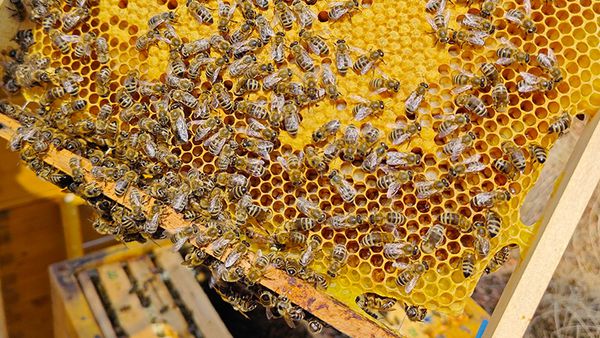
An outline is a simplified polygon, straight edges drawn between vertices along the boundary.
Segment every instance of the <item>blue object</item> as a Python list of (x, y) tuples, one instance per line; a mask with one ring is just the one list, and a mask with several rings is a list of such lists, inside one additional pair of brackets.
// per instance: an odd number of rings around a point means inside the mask
[(480, 338), (482, 337), (484, 332), (487, 327), (489, 321), (486, 319), (485, 318), (482, 322), (476, 335), (476, 338)]

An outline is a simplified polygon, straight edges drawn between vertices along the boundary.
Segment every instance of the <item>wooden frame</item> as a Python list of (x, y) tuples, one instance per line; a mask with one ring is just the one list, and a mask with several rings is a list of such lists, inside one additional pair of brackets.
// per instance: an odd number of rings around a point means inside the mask
[[(555, 195), (548, 204), (544, 213), (540, 227), (524, 260), (513, 274), (487, 327), (483, 323), (481, 332), (486, 337), (511, 337), (520, 336), (524, 333), (551, 278), (594, 190), (600, 179), (600, 171), (594, 170), (595, 156), (600, 150), (600, 130), (599, 126), (600, 114), (596, 115), (588, 124), (569, 160), (563, 179)], [(280, 294), (286, 295), (290, 300), (339, 330), (351, 336), (364, 337), (395, 337), (394, 333), (374, 322), (359, 315), (340, 302), (320, 292), (304, 281), (287, 275), (282, 271), (270, 267), (267, 271), (268, 278), (261, 281), (264, 286)], [(71, 170), (68, 164), (69, 159), (75, 155), (65, 150), (58, 151), (51, 149), (45, 159), (47, 163), (69, 174)], [(0, 137), (10, 140), (19, 125), (16, 121), (0, 114)], [(164, 224), (165, 228), (175, 228), (184, 223), (182, 216), (169, 209), (165, 214)], [(124, 205), (129, 205), (128, 201), (114, 195), (114, 183), (108, 183), (105, 188), (105, 195)], [(88, 160), (82, 159), (83, 168), (89, 172), (91, 166)]]

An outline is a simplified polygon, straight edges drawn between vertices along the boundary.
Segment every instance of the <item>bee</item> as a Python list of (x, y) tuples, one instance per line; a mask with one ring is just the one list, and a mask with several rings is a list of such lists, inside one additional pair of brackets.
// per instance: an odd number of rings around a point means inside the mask
[(471, 199), (471, 203), (474, 207), (479, 208), (490, 208), (501, 202), (506, 202), (510, 200), (511, 194), (507, 191), (503, 189), (499, 189), (489, 192), (481, 192), (477, 194)]
[(367, 117), (377, 113), (381, 113), (385, 108), (385, 103), (381, 100), (376, 100), (370, 101), (362, 97), (355, 95), (349, 97), (358, 102), (353, 108), (352, 111), (354, 115), (354, 119), (357, 121), (361, 121)]
[(485, 272), (489, 274), (489, 273), (497, 271), (510, 257), (510, 247), (508, 246), (504, 246), (494, 254), (492, 258), (485, 269)]
[(502, 47), (496, 50), (496, 54), (498, 58), (496, 64), (504, 66), (510, 65), (515, 62), (523, 64), (529, 64), (531, 58), (530, 54), (527, 53), (517, 48), (511, 41), (504, 37), (501, 37), (500, 40)]
[(435, 224), (429, 229), (423, 238), (421, 245), (421, 249), (425, 254), (429, 254), (433, 252), (443, 241), (445, 237), (445, 228), (440, 224)]
[(352, 67), (355, 72), (361, 75), (365, 74), (378, 62), (383, 60), (384, 52), (380, 49), (371, 52), (367, 54), (363, 54), (357, 58)]
[(187, 0), (186, 5), (190, 14), (201, 24), (206, 24), (211, 25), (214, 21), (211, 11), (198, 0)]
[(42, 25), (43, 28), (45, 32), (47, 32), (55, 27), (61, 18), (61, 11), (57, 9), (54, 8), (49, 11), (47, 15), (43, 18)]
[(293, 75), (292, 71), (287, 68), (283, 68), (271, 74), (270, 74), (263, 79), (263, 90), (268, 91), (272, 89), (281, 82), (285, 82), (289, 80)]
[(229, 125), (223, 126), (203, 143), (204, 146), (212, 155), (217, 156), (219, 155), (223, 147), (229, 138), (233, 135), (234, 129)]
[(359, 240), (359, 244), (363, 247), (383, 247), (385, 244), (394, 242), (395, 240), (394, 235), (390, 233), (378, 231), (374, 231), (369, 233), (364, 236)]
[(240, 174), (232, 174), (224, 172), (220, 172), (222, 173), (218, 173), (215, 181), (217, 185), (224, 186), (228, 188), (241, 187), (246, 187), (248, 182), (247, 178)]
[(354, 199), (357, 193), (355, 188), (347, 181), (345, 180), (337, 170), (333, 170), (328, 177), (329, 177), (331, 183), (342, 198), (345, 202), (351, 203)]
[(436, 194), (440, 193), (444, 190), (448, 188), (451, 184), (445, 179), (439, 179), (441, 180), (429, 181), (421, 181), (415, 183), (416, 194), (417, 198), (422, 199), (427, 199)]
[(523, 173), (526, 167), (526, 159), (524, 154), (522, 150), (518, 148), (515, 144), (510, 141), (506, 141), (501, 144), (501, 148), (509, 157), (510, 161), (515, 168), (521, 173)]
[(469, 116), (465, 114), (452, 114), (454, 115), (434, 116), (444, 120), (437, 129), (437, 138), (442, 139), (451, 134), (458, 129), (466, 125), (471, 122)]
[(340, 215), (336, 215), (329, 218), (328, 222), (334, 230), (340, 230), (353, 228), (363, 223), (363, 218), (359, 215), (350, 214), (344, 216)]
[(88, 32), (80, 36), (74, 49), (74, 56), (77, 58), (81, 58), (85, 56), (89, 56), (91, 52), (92, 46), (96, 38), (96, 34), (92, 32)]
[(298, 132), (299, 124), (300, 123), (299, 110), (298, 106), (292, 101), (287, 101), (284, 105), (282, 109), (283, 119), (283, 125), (285, 130), (292, 136), (296, 136)]
[(66, 95), (66, 90), (62, 87), (53, 87), (46, 91), (45, 95), (44, 96), (40, 102), (41, 105), (49, 105), (57, 99), (61, 98)]
[(292, 221), (288, 221), (285, 226), (286, 229), (290, 231), (306, 231), (310, 230), (316, 226), (316, 224), (314, 220), (310, 218), (306, 217), (301, 217), (297, 218)]
[(461, 46), (467, 43), (473, 46), (485, 46), (485, 41), (490, 35), (486, 32), (474, 30), (456, 30), (451, 33), (449, 38), (448, 43), (453, 44), (457, 44)]
[(419, 322), (424, 321), (427, 315), (427, 309), (423, 307), (419, 306), (405, 304), (404, 307), (405, 312), (409, 320)]
[(280, 0), (276, 0), (274, 6), (275, 6), (274, 10), (274, 14), (277, 22), (281, 25), (283, 29), (287, 31), (291, 30), (296, 19), (293, 12), (284, 1)]
[(413, 263), (406, 268), (406, 269), (399, 273), (396, 279), (396, 283), (398, 286), (402, 286), (407, 294), (411, 293), (420, 278), (429, 268), (428, 264), (425, 261), (417, 263)]
[(438, 220), (439, 223), (445, 226), (450, 226), (456, 228), (462, 232), (469, 232), (471, 229), (471, 224), (469, 220), (464, 216), (460, 214), (453, 212), (446, 211), (439, 215)]
[(373, 92), (377, 94), (388, 93), (397, 93), (400, 88), (400, 81), (396, 79), (391, 78), (384, 73), (380, 71), (381, 77), (377, 77), (370, 80), (369, 85), (369, 89)]
[(323, 159), (322, 159), (325, 164), (329, 164), (335, 157), (337, 157), (342, 150), (344, 141), (340, 139), (338, 139), (330, 143), (328, 143), (325, 147), (323, 151)]
[(406, 116), (410, 119), (414, 119), (416, 115), (415, 115), (417, 110), (421, 104), (429, 88), (428, 84), (424, 82), (421, 82), (415, 91), (411, 92), (410, 96), (406, 99), (405, 104), (405, 110)]
[(262, 140), (247, 139), (243, 139), (240, 144), (246, 150), (257, 154), (267, 161), (270, 160), (269, 154), (273, 151), (274, 147), (273, 143), (268, 141)]
[(231, 93), (226, 89), (224, 85), (220, 83), (216, 83), (213, 87), (215, 97), (219, 105), (224, 111), (229, 112), (233, 111), (234, 107), (234, 102)]
[(170, 51), (169, 60), (167, 67), (167, 73), (170, 74), (174, 74), (174, 75), (179, 77), (183, 77), (186, 70), (186, 65), (182, 59), (178, 51), (174, 49)]
[(211, 83), (215, 83), (218, 79), (220, 74), (224, 68), (229, 62), (229, 59), (225, 56), (215, 59), (214, 62), (208, 64), (206, 68), (205, 73), (207, 78)]
[(529, 152), (531, 157), (537, 162), (541, 164), (545, 163), (545, 162), (547, 158), (547, 152), (545, 148), (536, 143), (533, 143), (529, 145)]
[(239, 77), (243, 75), (247, 70), (255, 64), (256, 64), (256, 56), (249, 54), (251, 55), (246, 55), (242, 58), (233, 62), (229, 67), (228, 69), (230, 76), (234, 77)]
[(233, 157), (238, 146), (233, 140), (229, 142), (225, 143), (220, 154), (217, 158), (215, 162), (216, 166), (218, 170), (223, 171), (227, 170), (232, 163), (233, 165)]
[(563, 80), (562, 72), (561, 71), (557, 64), (558, 63), (555, 55), (552, 49), (548, 48), (547, 54), (540, 52), (537, 57), (537, 61), (541, 68), (548, 73), (555, 83), (557, 83)]
[(152, 45), (157, 43), (160, 36), (159, 32), (155, 30), (149, 30), (144, 34), (137, 37), (135, 46), (138, 51), (143, 51), (147, 49)]
[(62, 18), (62, 27), (63, 31), (67, 32), (71, 31), (80, 23), (84, 21), (89, 17), (90, 13), (88, 7), (78, 7), (65, 14)]
[(405, 242), (395, 242), (393, 243), (388, 243), (383, 246), (383, 256), (387, 259), (392, 260), (396, 260), (403, 257), (409, 257), (419, 254), (419, 247), (411, 243)]
[(275, 36), (275, 33), (270, 23), (262, 14), (258, 14), (254, 20), (255, 23), (259, 34), (260, 40), (265, 46), (271, 39), (271, 38)]
[(256, 159), (243, 157), (236, 157), (232, 163), (236, 169), (247, 173), (255, 177), (261, 177), (266, 173), (266, 169), (264, 165), (264, 161), (260, 159)]
[(179, 107), (170, 110), (168, 115), (173, 133), (178, 143), (184, 144), (189, 140), (189, 136), (188, 129), (185, 118), (183, 109)]
[(327, 272), (328, 275), (333, 278), (336, 277), (339, 272), (346, 263), (348, 256), (348, 252), (344, 244), (337, 244), (332, 248), (331, 260)]
[(406, 224), (407, 218), (402, 213), (394, 211), (373, 211), (368, 217), (368, 222), (372, 225), (378, 225), (386, 223), (391, 224), (396, 226)]
[(445, 7), (440, 6), (434, 16), (427, 16), (427, 20), (434, 32), (436, 37), (436, 45), (439, 41), (443, 44), (448, 43), (450, 39), (450, 35), (448, 27), (450, 16), (450, 12), (445, 9)]
[(494, 64), (490, 63), (482, 63), (480, 66), (480, 70), (481, 72), (486, 78), (490, 83), (496, 83), (496, 82), (500, 76), (498, 71)]
[(216, 58), (208, 57), (205, 53), (201, 53), (192, 59), (189, 64), (188, 69), (188, 75), (190, 79), (194, 80), (198, 78), (202, 70), (206, 68), (207, 65), (216, 61)]
[(457, 95), (473, 88), (477, 88), (482, 89), (487, 86), (487, 81), (486, 77), (482, 76), (477, 76), (465, 70), (461, 70), (460, 72), (453, 75), (452, 80), (453, 84), (458, 86), (452, 89), (452, 93)]
[(409, 125), (408, 126), (401, 122), (396, 122), (396, 128), (392, 129), (390, 133), (389, 138), (393, 145), (398, 145), (402, 144), (407, 141), (412, 137), (420, 133), (421, 129), (421, 126), (419, 122), (414, 123)]
[(157, 146), (155, 142), (151, 136), (147, 133), (141, 133), (138, 138), (138, 146), (141, 147), (144, 152), (147, 156), (151, 158), (155, 158), (156, 156), (157, 150)]
[(299, 197), (296, 201), (296, 206), (300, 212), (317, 222), (319, 224), (324, 222), (326, 218), (326, 214), (318, 207), (316, 203), (308, 200), (304, 197)]
[(246, 132), (249, 136), (257, 138), (261, 138), (266, 140), (273, 141), (277, 139), (278, 133), (274, 130), (265, 126), (261, 123), (253, 118), (248, 118), (248, 126)]
[(389, 151), (387, 154), (386, 163), (391, 166), (411, 167), (419, 165), (421, 162), (422, 155), (409, 152), (403, 152)]
[(69, 161), (69, 166), (71, 170), (71, 176), (74, 182), (77, 183), (84, 183), (85, 181), (85, 174), (83, 170), (81, 165), (81, 161), (79, 157), (72, 157)]
[(244, 58), (242, 57), (251, 52), (255, 52), (259, 50), (263, 46), (263, 42), (259, 39), (253, 37), (236, 43), (232, 46), (234, 55), (236, 59)]
[(298, 262), (301, 267), (305, 268), (313, 261), (316, 254), (316, 250), (318, 249), (322, 242), (321, 238), (313, 234), (308, 241), (306, 249), (302, 252), (299, 258)]
[(123, 85), (125, 89), (128, 93), (132, 93), (136, 92), (137, 89), (140, 81), (139, 78), (139, 72), (136, 70), (130, 70), (124, 80)]
[(558, 117), (555, 121), (550, 124), (548, 128), (548, 132), (549, 134), (556, 133), (560, 136), (566, 133), (568, 130), (571, 124), (571, 118), (568, 112), (563, 112), (560, 117)]
[(340, 120), (335, 119), (325, 123), (314, 132), (313, 132), (312, 136), (313, 142), (317, 143), (322, 141), (324, 140), (329, 136), (335, 135), (339, 129), (341, 125), (341, 124)]
[(376, 170), (386, 156), (388, 147), (385, 143), (381, 142), (380, 145), (368, 153), (368, 154), (361, 165), (361, 168), (367, 172), (372, 172)]
[(268, 111), (264, 107), (265, 101), (259, 102), (253, 102), (244, 100), (242, 101), (237, 101), (235, 107), (236, 111), (238, 111), (248, 115), (254, 118), (263, 120), (268, 118)]
[(529, 34), (534, 34), (537, 30), (536, 24), (534, 22), (530, 17), (531, 13), (531, 0), (524, 0), (523, 3), (524, 7), (524, 11), (517, 9), (511, 9), (506, 12), (505, 17), (507, 20), (517, 25), (525, 30)]
[(498, 158), (492, 163), (492, 167), (512, 180), (516, 179), (518, 177), (519, 173), (510, 161), (502, 159), (503, 158)]
[(502, 112), (506, 111), (506, 108), (509, 102), (508, 95), (508, 91), (504, 83), (500, 82), (493, 87), (492, 92), (492, 97), (494, 104), (495, 109), (500, 112)]
[[(183, 44), (180, 49), (181, 55), (185, 58), (204, 52), (208, 51), (210, 47), (210, 41), (206, 39), (197, 39)], [(181, 76), (181, 73), (176, 75)]]
[(439, 11), (441, 7), (442, 8), (445, 8), (446, 2), (446, 0), (428, 0), (425, 6), (426, 11), (431, 13), (435, 13)]
[(359, 9), (359, 4), (358, 0), (350, 0), (346, 1), (336, 1), (329, 3), (329, 7), (328, 16), (330, 20), (336, 21), (341, 19), (347, 15), (353, 15), (351, 14)]
[(346, 75), (347, 71), (353, 64), (350, 54), (350, 48), (347, 44), (345, 40), (341, 39), (336, 41), (335, 48), (335, 53), (336, 67), (338, 71), (341, 75)]
[(246, 278), (251, 285), (257, 283), (263, 276), (265, 271), (270, 263), (272, 255), (264, 255), (260, 249), (257, 252), (257, 253), (253, 263), (247, 273)]
[(277, 64), (282, 64), (285, 59), (285, 51), (286, 47), (285, 42), (285, 34), (282, 32), (278, 32), (275, 34), (275, 38), (272, 44), (271, 49), (271, 59)]
[(480, 31), (486, 33), (490, 35), (494, 33), (496, 28), (489, 19), (485, 18), (481, 16), (469, 13), (466, 13), (465, 16), (461, 22), (461, 24), (469, 29), (476, 31)]
[(497, 213), (491, 210), (488, 210), (486, 214), (485, 223), (486, 223), (486, 227), (490, 237), (493, 238), (497, 236), (501, 230), (502, 226), (502, 217)]
[(79, 191), (84, 198), (87, 199), (93, 199), (98, 197), (103, 194), (102, 193), (102, 189), (94, 182), (90, 182), (84, 184), (79, 187)]
[(120, 107), (126, 109), (132, 107), (134, 104), (133, 98), (131, 96), (126, 90), (126, 89), (122, 87), (116, 92), (116, 97)]
[(129, 170), (121, 178), (116, 181), (114, 191), (116, 196), (121, 197), (122, 197), (129, 188), (132, 183), (138, 179), (138, 174), (134, 171)]
[(471, 277), (474, 273), (475, 269), (475, 255), (473, 251), (469, 250), (468, 250), (463, 253), (461, 260), (461, 266), (462, 272), (464, 277), (467, 278)]
[(296, 64), (302, 71), (307, 72), (312, 72), (315, 67), (314, 60), (310, 56), (306, 50), (296, 41), (295, 41), (290, 44), (290, 51), (294, 59)]
[(61, 52), (61, 53), (65, 54), (69, 53), (70, 49), (71, 49), (70, 44), (78, 41), (79, 37), (74, 35), (63, 34), (59, 30), (53, 29), (49, 31), (49, 36), (54, 47), (58, 48)]
[(151, 17), (148, 21), (148, 29), (153, 30), (157, 28), (163, 24), (171, 24), (175, 23), (178, 17), (177, 13), (174, 11), (170, 11), (166, 12), (163, 12), (155, 15)]
[(491, 244), (490, 244), (488, 231), (482, 222), (474, 222), (475, 233), (474, 235), (475, 239), (474, 244), (476, 253), (478, 257), (482, 259), (488, 256), (490, 250)]
[(267, 0), (253, 0), (254, 5), (259, 8), (263, 10), (267, 10), (269, 6), (269, 1)]
[(304, 179), (302, 172), (304, 152), (300, 152), (298, 155), (292, 154), (288, 155), (284, 157), (278, 155), (277, 160), (282, 166), (288, 174), (289, 178), (293, 185), (298, 186), (303, 183)]
[(255, 27), (255, 23), (251, 20), (247, 20), (242, 24), (240, 25), (238, 29), (231, 34), (229, 39), (231, 43), (235, 46), (235, 45), (244, 41), (249, 38), (252, 33), (253, 32)]
[(309, 319), (305, 319), (310, 333), (315, 335), (321, 333), (324, 327), (324, 323), (315, 317), (310, 317)]
[(171, 92), (171, 96), (172, 100), (190, 108), (195, 109), (198, 105), (198, 101), (194, 95), (188, 92), (178, 89), (176, 89)]
[(481, 2), (480, 12), (481, 16), (485, 18), (489, 17), (493, 13), (500, 2), (500, 0), (485, 0)]
[(315, 169), (320, 173), (322, 173), (326, 171), (327, 167), (325, 162), (321, 155), (320, 156), (315, 148), (311, 146), (307, 146), (305, 149), (306, 161), (308, 167)]
[(109, 57), (108, 44), (105, 38), (103, 37), (97, 37), (95, 43), (96, 52), (98, 61), (102, 64), (104, 64), (108, 62), (109, 61)]
[(480, 154), (474, 154), (448, 170), (448, 179), (453, 180), (468, 173), (472, 173), (479, 172), (485, 169), (486, 167), (484, 163), (480, 162), (481, 156)]
[(444, 154), (449, 155), (452, 161), (456, 161), (460, 155), (467, 149), (473, 145), (473, 141), (476, 139), (476, 135), (472, 131), (465, 134), (452, 139), (444, 145), (442, 150)]
[(275, 235), (278, 243), (292, 247), (299, 247), (297, 246), (303, 247), (307, 244), (307, 236), (303, 233), (299, 231), (291, 231), (289, 232), (282, 232)]
[(329, 53), (329, 47), (322, 37), (309, 30), (303, 29), (299, 33), (300, 42), (304, 42), (308, 46), (310, 51), (315, 54), (320, 56), (325, 55)]

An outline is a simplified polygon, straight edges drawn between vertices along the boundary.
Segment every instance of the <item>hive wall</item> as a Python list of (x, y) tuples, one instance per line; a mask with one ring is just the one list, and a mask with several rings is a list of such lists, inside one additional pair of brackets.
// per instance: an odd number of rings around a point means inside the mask
[[(432, 116), (460, 111), (453, 102), (452, 67), (459, 67), (476, 73), (481, 62), (494, 62), (499, 39), (503, 37), (532, 55), (550, 48), (554, 49), (565, 79), (552, 92), (521, 95), (516, 92), (518, 72), (526, 70), (538, 75), (542, 72), (534, 66), (514, 65), (501, 69), (501, 74), (510, 92), (510, 104), (505, 114), (489, 109), (489, 118), (478, 118), (461, 131), (472, 131), (478, 136), (474, 147), (468, 154), (480, 153), (487, 168), (482, 173), (469, 175), (441, 194), (426, 200), (416, 199), (414, 183), (404, 184), (401, 196), (390, 200), (374, 184), (382, 172), (366, 173), (357, 166), (335, 159), (329, 169), (339, 169), (346, 178), (351, 180), (358, 192), (354, 203), (345, 203), (331, 187), (328, 180), (311, 169), (304, 169), (307, 180), (299, 187), (293, 187), (280, 164), (275, 161), (268, 162), (268, 173), (260, 179), (251, 178), (249, 192), (256, 201), (273, 211), (272, 218), (262, 225), (266, 231), (273, 233), (283, 230), (284, 223), (300, 215), (293, 202), (300, 196), (319, 202), (319, 207), (330, 215), (353, 213), (366, 215), (373, 209), (400, 211), (409, 219), (398, 231), (402, 240), (419, 242), (443, 211), (456, 211), (474, 221), (483, 219), (483, 211), (473, 209), (469, 203), (476, 192), (504, 188), (515, 193), (510, 202), (497, 207), (505, 226), (499, 236), (491, 240), (492, 253), (511, 243), (526, 249), (535, 229), (522, 225), (519, 219), (519, 206), (537, 178), (541, 167), (529, 161), (524, 174), (514, 181), (491, 169), (490, 164), (503, 155), (499, 145), (507, 139), (524, 148), (534, 141), (549, 149), (557, 137), (547, 134), (548, 126), (565, 109), (575, 112), (586, 112), (600, 105), (600, 43), (598, 23), (600, 4), (591, 0), (573, 1), (533, 1), (533, 20), (537, 23), (538, 33), (527, 36), (518, 28), (503, 19), (505, 12), (520, 5), (508, 0), (494, 14), (497, 30), (483, 48), (434, 45), (423, 9), (423, 2), (411, 1), (375, 0), (349, 20), (318, 24), (316, 30), (324, 29), (330, 43), (344, 37), (351, 45), (367, 50), (382, 48), (387, 55), (379, 68), (402, 83), (400, 93), (384, 97), (387, 109), (380, 117), (369, 120), (373, 125), (388, 132), (395, 121), (404, 121), (404, 100), (421, 81), (430, 82), (430, 90), (418, 113), (424, 126), (419, 138), (394, 149), (423, 154), (423, 163), (415, 169), (418, 177), (443, 177), (452, 163), (439, 153), (444, 145), (435, 140), (435, 128), (441, 123)], [(312, 266), (316, 271), (326, 272), (332, 247), (337, 243), (344, 243), (350, 254), (346, 267), (325, 292), (360, 312), (354, 298), (365, 292), (373, 292), (445, 313), (460, 313), (492, 255), (476, 262), (476, 275), (466, 280), (458, 265), (465, 249), (473, 246), (473, 235), (448, 228), (443, 244), (432, 254), (411, 258), (415, 261), (426, 261), (430, 268), (419, 281), (414, 291), (407, 295), (394, 283), (399, 271), (381, 254), (381, 248), (360, 248), (359, 239), (373, 230), (366, 224), (344, 231), (336, 231), (324, 223), (309, 231), (307, 235), (318, 234), (323, 240), (323, 249)], [(134, 47), (136, 39), (146, 28), (148, 18), (158, 13), (179, 8), (180, 18), (175, 26), (184, 41), (197, 39), (212, 34), (215, 26), (199, 26), (185, 9), (185, 3), (135, 0), (102, 1), (92, 9), (92, 18), (71, 34), (93, 31), (109, 41), (113, 75), (111, 89), (117, 89), (130, 69), (139, 69), (146, 80), (160, 80), (166, 68), (168, 48), (162, 44), (140, 54)], [(320, 125), (335, 118), (340, 119), (343, 126), (353, 123), (351, 94), (366, 96), (370, 75), (360, 76), (350, 71), (346, 77), (338, 77), (342, 99), (335, 103), (323, 101), (303, 113), (298, 138), (280, 133), (281, 145), (271, 154), (273, 159), (279, 155), (301, 150), (312, 142), (310, 136)], [(52, 66), (70, 69), (84, 76), (80, 96), (89, 100), (91, 113), (96, 114), (103, 103), (117, 104), (114, 93), (106, 100), (97, 95), (94, 80), (102, 65), (96, 61), (84, 62), (58, 52), (39, 28), (34, 49), (52, 58)], [(195, 165), (208, 175), (215, 172), (214, 157), (206, 152), (199, 141), (171, 147), (183, 162), (182, 172)], [(241, 128), (246, 126), (245, 115), (221, 113), (225, 122)], [(468, 10), (460, 0), (456, 5), (448, 5), (452, 15), (451, 27), (459, 27), (455, 20)], [(493, 101), (489, 91), (478, 94), (489, 107)], [(135, 131), (137, 126), (121, 122), (120, 129)], [(326, 10), (327, 2), (317, 2), (318, 11)], [(268, 60), (268, 48), (259, 54), (259, 59)], [(34, 98), (40, 93), (32, 90), (29, 98)], [(295, 29), (287, 36), (297, 36)], [(292, 62), (290, 67), (301, 73)]]

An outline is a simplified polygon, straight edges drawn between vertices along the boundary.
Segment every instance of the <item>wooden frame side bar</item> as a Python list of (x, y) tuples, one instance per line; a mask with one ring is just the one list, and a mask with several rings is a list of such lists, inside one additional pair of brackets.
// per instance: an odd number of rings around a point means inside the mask
[(586, 127), (567, 163), (562, 180), (554, 196), (546, 206), (539, 229), (530, 246), (523, 261), (517, 266), (504, 290), (483, 337), (521, 337), (527, 328), (562, 256), (567, 247), (579, 221), (600, 179), (600, 160), (598, 156), (600, 152), (600, 113), (597, 113)]

